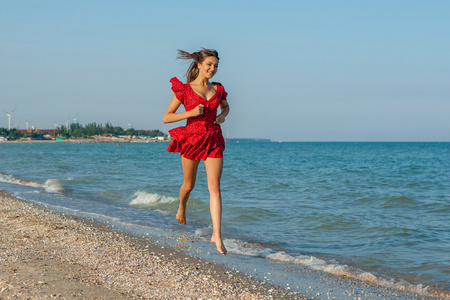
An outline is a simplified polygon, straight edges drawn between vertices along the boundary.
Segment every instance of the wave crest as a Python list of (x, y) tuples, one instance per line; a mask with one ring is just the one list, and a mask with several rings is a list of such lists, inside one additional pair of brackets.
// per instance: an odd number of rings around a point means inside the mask
[(62, 185), (62, 181), (59, 179), (48, 179), (43, 186), (46, 191), (50, 193), (60, 193), (65, 191), (65, 190)]
[(11, 175), (0, 173), (0, 182), (14, 184), (39, 188), (44, 188), (46, 192), (53, 193), (60, 193), (65, 191), (65, 190), (62, 185), (62, 180), (58, 179), (48, 179), (44, 184), (40, 184), (40, 183), (22, 180)]
[(375, 284), (381, 286), (412, 292), (424, 295), (428, 295), (432, 293), (436, 294), (438, 293), (432, 291), (428, 292), (429, 287), (421, 284), (415, 285), (406, 282), (402, 282), (394, 279), (387, 279), (378, 277), (370, 272), (366, 272), (356, 268), (351, 268), (346, 265), (342, 265), (337, 263), (329, 263), (324, 260), (317, 258), (313, 256), (289, 254), (283, 251), (275, 251), (269, 248), (263, 248), (257, 245), (234, 239), (225, 239), (224, 243), (230, 253), (248, 256), (259, 257), (272, 260), (291, 264), (295, 264), (303, 266), (313, 270), (319, 271), (335, 275), (341, 277), (351, 278), (365, 282)]
[(155, 206), (161, 204), (165, 204), (177, 202), (179, 201), (178, 198), (169, 196), (161, 195), (154, 193), (138, 190), (134, 195), (133, 199), (129, 202), (129, 205), (136, 206)]

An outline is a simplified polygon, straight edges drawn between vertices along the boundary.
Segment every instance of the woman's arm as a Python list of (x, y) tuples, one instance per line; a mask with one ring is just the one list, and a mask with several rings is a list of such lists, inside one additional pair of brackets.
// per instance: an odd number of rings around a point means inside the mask
[(190, 117), (194, 117), (203, 114), (204, 105), (201, 104), (189, 111), (178, 113), (176, 113), (177, 109), (179, 108), (182, 103), (177, 99), (175, 95), (174, 95), (170, 104), (163, 117), (163, 122), (166, 123), (171, 123), (179, 121), (186, 119)]
[(227, 100), (222, 100), (220, 104), (221, 109), (221, 113), (216, 117), (215, 124), (220, 124), (226, 121), (225, 120), (225, 119), (229, 112), (229, 106), (227, 102)]

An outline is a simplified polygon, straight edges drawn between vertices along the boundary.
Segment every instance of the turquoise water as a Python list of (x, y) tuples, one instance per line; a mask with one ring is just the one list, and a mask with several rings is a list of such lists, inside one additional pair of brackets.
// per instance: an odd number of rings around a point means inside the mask
[[(347, 274), (362, 279), (367, 278), (385, 286), (403, 285), (415, 289), (434, 284), (450, 289), (450, 143), (226, 143), (222, 184), (224, 204), (223, 230), (227, 247), (232, 254), (285, 262), (293, 267), (297, 265), (337, 275)], [(188, 226), (180, 226), (174, 218), (178, 205), (178, 192), (182, 178), (179, 155), (165, 152), (166, 143), (132, 144), (0, 144), (0, 188), (14, 193), (21, 198), (114, 217), (121, 222), (173, 230), (183, 230), (205, 237), (211, 232), (207, 186), (203, 164), (199, 170), (197, 185), (188, 204)]]

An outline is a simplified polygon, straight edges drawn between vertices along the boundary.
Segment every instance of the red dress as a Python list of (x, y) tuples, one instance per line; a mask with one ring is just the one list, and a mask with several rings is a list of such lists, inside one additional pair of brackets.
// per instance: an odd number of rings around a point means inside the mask
[(168, 131), (172, 137), (174, 139), (166, 150), (170, 152), (179, 152), (183, 157), (196, 160), (200, 159), (204, 160), (209, 157), (214, 158), (222, 158), (225, 147), (225, 142), (222, 133), (221, 128), (219, 124), (214, 124), (217, 114), (217, 110), (222, 100), (226, 100), (227, 94), (221, 84), (213, 82), (217, 88), (215, 95), (208, 101), (194, 92), (189, 84), (184, 84), (175, 77), (169, 80), (172, 84), (172, 88), (178, 100), (184, 104), (186, 112), (191, 110), (200, 104), (204, 104), (203, 114), (195, 117), (187, 118), (186, 126), (174, 128)]

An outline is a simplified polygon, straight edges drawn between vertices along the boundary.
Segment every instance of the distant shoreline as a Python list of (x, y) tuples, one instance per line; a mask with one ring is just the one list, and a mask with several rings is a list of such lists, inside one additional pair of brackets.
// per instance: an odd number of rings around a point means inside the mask
[(271, 140), (270, 139), (260, 138), (230, 138), (225, 140), (228, 142), (241, 143), (245, 143), (252, 142), (250, 143), (259, 142), (257, 143), (264, 142), (271, 142)]
[[(79, 143), (142, 143), (164, 143), (171, 142), (171, 138), (157, 139), (144, 139), (136, 138), (128, 139), (130, 138), (112, 137), (101, 137), (97, 138), (90, 138), (68, 139), (60, 139), (62, 140), (54, 139), (29, 139), (31, 138), (16, 140), (0, 140), (0, 143)], [(225, 139), (226, 142), (231, 143), (268, 143), (273, 142), (269, 139), (251, 138), (234, 138), (230, 139)]]
[(87, 143), (152, 143), (171, 142), (167, 139), (156, 140), (152, 139), (135, 139), (113, 138), (101, 138), (97, 139), (85, 138), (81, 138), (79, 139), (67, 139), (57, 140), (51, 139), (53, 140), (43, 139), (30, 139), (12, 140), (8, 140), (0, 141), (0, 143), (70, 143), (74, 144)]

